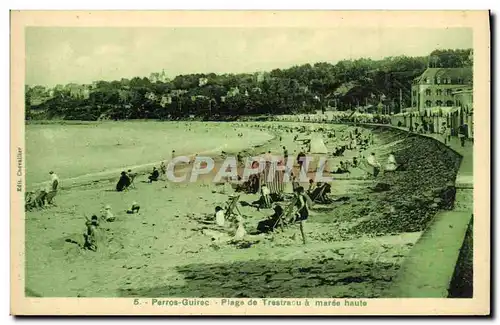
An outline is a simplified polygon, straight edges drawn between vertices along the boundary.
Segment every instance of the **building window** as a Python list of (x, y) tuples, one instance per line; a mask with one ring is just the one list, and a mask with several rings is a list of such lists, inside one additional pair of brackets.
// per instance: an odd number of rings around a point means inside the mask
[(425, 103), (426, 105), (426, 107), (431, 107), (432, 106), (432, 102), (429, 100), (428, 99)]
[(432, 95), (431, 94), (431, 90), (430, 89), (426, 89), (425, 94), (428, 96)]
[(452, 89), (447, 89), (446, 91), (446, 95), (449, 96), (453, 95), (452, 94)]
[(425, 78), (425, 82), (426, 84), (430, 84), (431, 82), (430, 83), (430, 78)]
[(417, 105), (416, 101), (413, 101), (413, 103), (412, 107), (416, 107)]
[(443, 102), (441, 100), (437, 100), (436, 102), (436, 106), (440, 107), (443, 106)]
[(412, 93), (415, 98), (416, 96), (416, 92), (414, 89)]
[(443, 95), (442, 94), (442, 90), (441, 89), (437, 89), (436, 91), (436, 95), (439, 96)]
[(463, 79), (462, 78), (458, 78), (458, 82), (456, 83), (460, 84), (463, 84)]
[(439, 78), (438, 76), (436, 80), (437, 84), (440, 84), (441, 82), (440, 76)]
[(449, 100), (447, 101), (446, 102), (446, 106), (448, 107), (452, 107), (453, 105), (453, 101)]

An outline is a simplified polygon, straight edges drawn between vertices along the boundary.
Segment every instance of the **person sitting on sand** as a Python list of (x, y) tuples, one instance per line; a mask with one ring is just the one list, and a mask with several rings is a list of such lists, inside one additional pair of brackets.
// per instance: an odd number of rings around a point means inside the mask
[(140, 205), (135, 201), (132, 204), (131, 209), (126, 212), (129, 214), (139, 213), (140, 209)]
[(105, 221), (108, 222), (112, 222), (116, 220), (116, 219), (112, 212), (111, 213), (111, 209), (110, 205), (106, 205), (103, 211), (102, 212), (101, 218)]
[(337, 174), (341, 174), (350, 173), (347, 163), (343, 162), (345, 161), (340, 161), (338, 166), (337, 164), (337, 169), (331, 173)]
[(261, 187), (261, 203), (263, 206), (263, 208), (270, 208), (271, 206), (271, 202), (270, 191), (268, 187), (264, 184)]
[(397, 168), (397, 163), (393, 152), (391, 152), (388, 157), (387, 163), (385, 167), (385, 171), (392, 172), (390, 171), (395, 171)]
[(317, 186), (313, 192), (309, 195), (310, 199), (314, 202), (322, 204), (327, 204), (331, 203), (331, 199), (328, 196), (329, 193), (331, 193), (331, 185), (327, 183), (323, 183), (317, 182)]
[(86, 230), (84, 234), (83, 235), (84, 239), (84, 243), (83, 248), (88, 250), (97, 251), (97, 245), (96, 234), (98, 225), (99, 225), (97, 216), (93, 215), (89, 221), (87, 218), (86, 225)]
[(257, 226), (257, 231), (260, 233), (265, 233), (273, 231), (278, 224), (278, 219), (282, 216), (283, 212), (283, 208), (279, 205), (275, 205), (273, 209), (274, 209), (274, 213), (270, 216), (267, 217), (267, 219), (259, 221), (258, 225)]
[(127, 189), (131, 183), (130, 179), (126, 172), (122, 170), (120, 178), (116, 186), (116, 191), (120, 191), (119, 192), (123, 191)]
[(373, 176), (375, 177), (379, 174), (381, 166), (376, 159), (375, 154), (376, 153), (371, 153), (371, 154), (367, 159), (367, 163), (372, 169), (373, 167)]
[(255, 194), (258, 192), (259, 188), (260, 179), (259, 175), (255, 174), (251, 174), (248, 179), (249, 191), (250, 193)]
[(225, 223), (225, 211), (222, 207), (218, 206), (215, 209), (215, 211), (214, 218), (217, 225), (221, 227), (224, 227)]
[(313, 179), (311, 179), (313, 178), (309, 179), (309, 186), (307, 191), (308, 193), (312, 193), (314, 190), (316, 186)]
[(243, 240), (247, 233), (244, 226), (244, 220), (242, 216), (238, 215), (236, 218), (237, 224), (237, 226), (233, 240)]
[(159, 171), (155, 168), (157, 167), (153, 167), (153, 170), (150, 176), (148, 176), (148, 180), (150, 180), (147, 182), (152, 183), (154, 181), (158, 181), (159, 175)]
[(357, 157), (353, 157), (352, 162), (353, 167), (358, 167), (359, 162)]
[(41, 187), (35, 199), (34, 198), (35, 204), (35, 206), (40, 208), (44, 208), (46, 201), (47, 195), (49, 191), (48, 190), (46, 187)]

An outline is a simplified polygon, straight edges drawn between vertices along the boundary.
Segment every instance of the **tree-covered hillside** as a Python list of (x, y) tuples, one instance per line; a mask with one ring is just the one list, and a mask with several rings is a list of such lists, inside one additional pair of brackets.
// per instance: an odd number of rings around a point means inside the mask
[(39, 86), (26, 88), (26, 119), (50, 119), (95, 120), (104, 118), (115, 119), (180, 119), (194, 116), (206, 119), (232, 118), (243, 115), (282, 114), (310, 112), (320, 109), (334, 108), (338, 110), (346, 110), (356, 107), (380, 106), (381, 101), (391, 112), (399, 112), (402, 108), (410, 106), (411, 81), (428, 67), (463, 67), (472, 65), (471, 49), (466, 50), (436, 50), (427, 57), (390, 57), (379, 60), (363, 59), (338, 61), (335, 65), (325, 62), (291, 67), (287, 69), (276, 69), (269, 72), (249, 74), (193, 74), (176, 76), (173, 80), (162, 81), (138, 77), (113, 81), (99, 81), (89, 85), (68, 85), (47, 89)]

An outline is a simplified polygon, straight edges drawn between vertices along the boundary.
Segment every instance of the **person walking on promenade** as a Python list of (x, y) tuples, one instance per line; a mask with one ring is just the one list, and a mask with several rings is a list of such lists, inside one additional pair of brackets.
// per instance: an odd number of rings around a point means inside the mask
[(468, 128), (467, 124), (463, 123), (458, 129), (458, 136), (460, 140), (461, 146), (462, 147), (466, 146), (465, 145), (465, 141), (467, 137), (468, 139)]
[(446, 145), (448, 145), (448, 137), (449, 129), (446, 124), (446, 122), (443, 122), (441, 128), (440, 132), (443, 138), (443, 143)]

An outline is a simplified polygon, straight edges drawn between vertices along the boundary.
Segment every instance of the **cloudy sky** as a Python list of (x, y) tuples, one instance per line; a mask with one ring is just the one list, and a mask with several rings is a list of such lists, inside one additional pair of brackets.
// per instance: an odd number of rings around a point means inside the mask
[(369, 29), (257, 28), (78, 28), (28, 27), (26, 31), (26, 84), (50, 86), (69, 83), (89, 83), (95, 80), (116, 80), (138, 76), (143, 77), (163, 69), (171, 77), (181, 74), (196, 73), (231, 73), (263, 71), (305, 63), (326, 62), (334, 63), (340, 60), (364, 57), (376, 59), (397, 55), (420, 56), (428, 55), (435, 48), (472, 48), (472, 29), (386, 29)]

